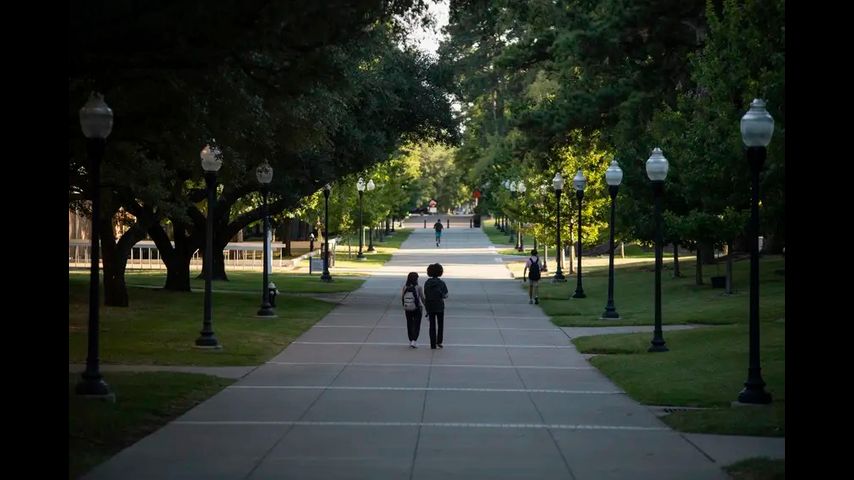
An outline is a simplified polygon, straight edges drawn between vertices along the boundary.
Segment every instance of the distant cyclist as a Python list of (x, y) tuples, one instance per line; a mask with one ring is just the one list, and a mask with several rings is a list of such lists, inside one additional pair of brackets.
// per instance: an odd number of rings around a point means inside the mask
[(435, 231), (436, 239), (436, 246), (438, 247), (440, 246), (442, 231), (444, 227), (443, 226), (440, 219), (434, 224), (434, 226), (433, 227)]

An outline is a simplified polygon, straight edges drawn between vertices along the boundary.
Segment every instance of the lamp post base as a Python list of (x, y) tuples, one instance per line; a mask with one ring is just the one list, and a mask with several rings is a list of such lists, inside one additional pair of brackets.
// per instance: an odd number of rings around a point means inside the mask
[(567, 282), (567, 281), (566, 277), (562, 274), (560, 273), (556, 273), (552, 279), (552, 282), (555, 283), (563, 282)]
[(222, 348), (222, 347), (217, 338), (213, 334), (207, 335), (203, 334), (195, 340), (195, 346), (199, 348), (205, 348), (218, 349)]
[(600, 319), (605, 320), (611, 320), (618, 319), (622, 318), (620, 316), (614, 308), (609, 309), (607, 307), (606, 309), (600, 318)]
[(665, 352), (669, 351), (665, 344), (664, 340), (652, 340), (650, 348), (649, 346), (648, 352)]
[(320, 280), (326, 282), (331, 282), (332, 280), (332, 279), (331, 275), (327, 272), (326, 272), (321, 275)]
[(573, 295), (572, 298), (586, 298), (586, 295), (583, 290), (577, 289)]
[(276, 315), (275, 310), (269, 305), (262, 305), (259, 310), (258, 310), (256, 315), (259, 317), (275, 317)]
[(92, 398), (105, 398), (111, 396), (115, 399), (114, 394), (110, 391), (108, 386), (100, 375), (96, 378), (87, 378), (85, 374), (75, 388), (75, 394)]
[(366, 256), (363, 254), (358, 254), (356, 257), (356, 259), (360, 261), (364, 261), (366, 260)]
[(761, 381), (752, 384), (749, 380), (745, 384), (745, 388), (739, 393), (738, 402), (746, 404), (767, 404), (773, 402), (770, 394), (764, 390), (765, 383)]

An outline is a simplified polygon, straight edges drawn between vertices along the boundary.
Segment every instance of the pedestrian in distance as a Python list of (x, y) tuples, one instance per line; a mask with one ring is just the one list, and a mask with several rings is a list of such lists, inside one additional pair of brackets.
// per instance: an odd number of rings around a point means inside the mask
[(523, 272), (523, 282), (529, 281), (529, 304), (539, 304), (538, 295), (538, 283), (541, 277), (541, 265), (537, 250), (531, 250), (531, 256), (526, 260)]
[(439, 220), (437, 220), (433, 227), (435, 231), (436, 245), (438, 248), (440, 245), (443, 227), (443, 225), (440, 218)]

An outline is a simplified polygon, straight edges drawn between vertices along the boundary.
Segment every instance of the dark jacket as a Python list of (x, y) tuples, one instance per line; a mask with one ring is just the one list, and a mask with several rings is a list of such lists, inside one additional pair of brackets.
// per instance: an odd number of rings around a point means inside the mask
[(424, 303), (427, 313), (444, 312), (444, 298), (446, 298), (448, 294), (448, 290), (446, 284), (439, 278), (432, 277), (425, 282), (424, 287), (425, 302)]

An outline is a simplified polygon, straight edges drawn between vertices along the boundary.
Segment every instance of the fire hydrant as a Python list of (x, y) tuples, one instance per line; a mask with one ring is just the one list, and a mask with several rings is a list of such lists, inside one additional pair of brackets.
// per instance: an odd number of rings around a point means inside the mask
[(268, 296), (271, 307), (276, 307), (276, 297), (279, 293), (276, 286), (274, 282), (270, 281), (268, 285)]

